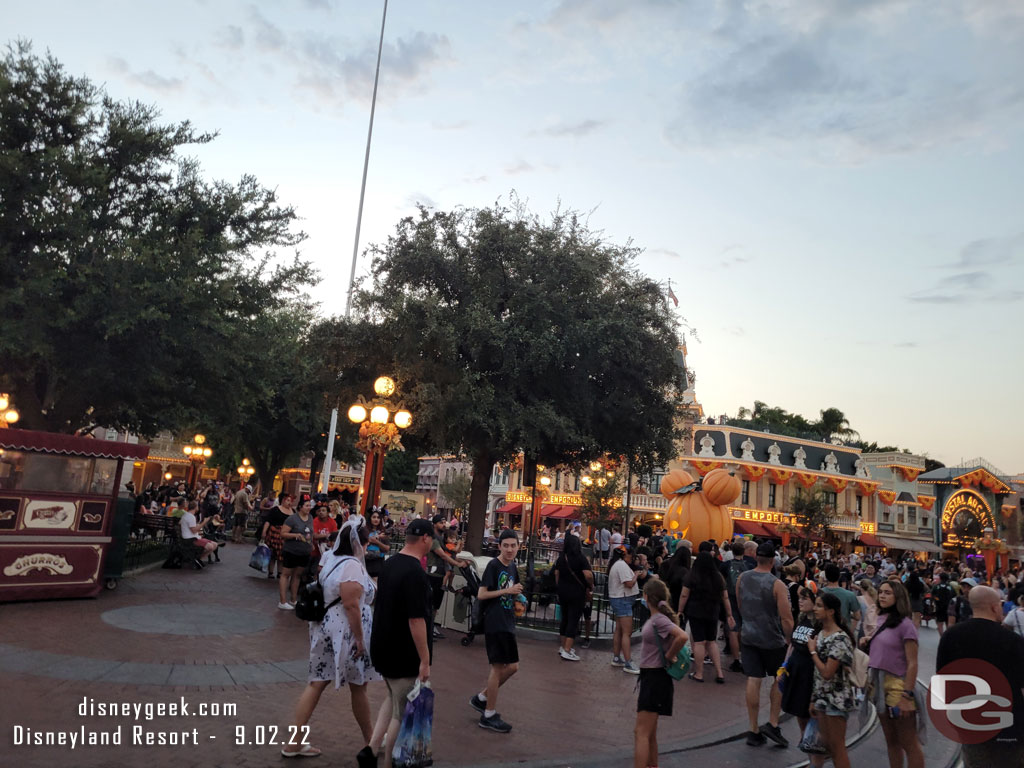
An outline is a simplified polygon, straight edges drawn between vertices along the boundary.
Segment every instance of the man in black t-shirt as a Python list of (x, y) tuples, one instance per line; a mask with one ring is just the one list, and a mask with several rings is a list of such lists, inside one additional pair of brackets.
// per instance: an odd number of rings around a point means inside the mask
[[(988, 586), (975, 586), (970, 590), (969, 599), (973, 612), (973, 617), (950, 627), (940, 638), (936, 660), (936, 668), (940, 674), (945, 666), (955, 661), (967, 659), (981, 660), (995, 667), (1006, 679), (1012, 694), (1012, 724), (995, 734), (992, 739), (979, 744), (963, 744), (962, 751), (965, 768), (1024, 765), (1024, 640), (1011, 629), (1002, 625), (1002, 603), (998, 592)], [(998, 687), (989, 682), (993, 690)]]
[[(397, 555), (385, 561), (378, 583), (370, 642), (370, 653), (374, 668), (385, 678), (392, 707), (392, 717), (385, 741), (385, 768), (391, 765), (391, 756), (407, 697), (417, 680), (425, 682), (429, 679), (431, 658), (431, 638), (428, 627), (432, 614), (430, 585), (421, 563), (433, 544), (433, 527), (429, 521), (417, 518), (407, 526), (405, 546)], [(360, 766), (376, 764), (375, 752), (368, 745), (357, 756)]]
[(471, 698), (470, 705), (481, 712), (480, 727), (502, 733), (508, 733), (512, 727), (502, 720), (496, 709), (499, 688), (518, 670), (519, 657), (515, 634), (515, 604), (524, 589), (519, 581), (515, 558), (519, 545), (517, 534), (506, 528), (499, 536), (499, 556), (491, 561), (485, 570), (477, 596), (482, 603), (485, 639), (489, 665), (489, 673), (486, 688)]

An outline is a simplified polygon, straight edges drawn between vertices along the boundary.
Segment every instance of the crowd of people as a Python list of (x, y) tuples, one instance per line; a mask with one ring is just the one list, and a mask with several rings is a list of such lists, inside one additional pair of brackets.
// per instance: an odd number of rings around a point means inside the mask
[[(893, 766), (923, 767), (924, 702), (917, 688), (919, 631), (933, 620), (940, 635), (939, 663), (972, 655), (996, 661), (1012, 680), (1024, 683), (1024, 585), (1019, 568), (988, 578), (964, 564), (802, 549), (791, 541), (779, 552), (772, 541), (691, 542), (662, 530), (638, 529), (626, 535), (601, 528), (587, 542), (572, 524), (549, 539), (561, 542), (552, 571), (559, 609), (559, 657), (568, 663), (581, 661), (575, 643), (583, 630), (589, 642), (596, 593), (603, 583), (612, 624), (612, 666), (639, 677), (633, 757), (637, 768), (657, 766), (657, 719), (672, 715), (675, 678), (670, 672), (684, 647), (692, 649), (689, 682), (702, 685), (710, 672), (716, 684), (725, 685), (728, 670), (746, 678), (742, 696), (749, 720), (746, 744), (790, 746), (779, 725), (783, 713), (796, 717), (815, 766), (830, 758), (838, 768), (848, 767), (847, 726), (852, 712), (875, 707)], [(435, 621), (462, 547), (458, 522), (444, 518), (404, 520), (397, 529), (386, 509), (372, 509), (367, 520), (339, 500), (317, 495), (297, 499), (287, 493), (254, 499), (250, 486), (233, 493), (214, 487), (192, 494), (180, 486), (139, 497), (150, 513), (178, 514), (197, 536), (211, 525), (244, 530), (257, 512), (256, 537), (273, 552), (267, 577), (278, 580), (278, 609), (293, 611), (302, 574), (317, 571), (329, 605), (324, 622), (310, 622), (309, 682), (297, 704), (293, 724), (305, 726), (327, 685), (349, 685), (352, 711), (365, 743), (357, 756), (359, 766), (376, 766), (380, 749), (388, 766), (406, 698), (417, 682), (429, 681), (432, 642), (443, 637)], [(482, 574), (477, 595), (489, 667), (483, 687), (469, 698), (482, 728), (505, 734), (513, 729), (498, 712), (499, 691), (519, 670), (515, 619), (524, 588), (515, 562), (520, 543), (517, 531), (500, 530), (491, 539), (497, 553)], [(389, 695), (374, 719), (369, 707), (367, 685), (383, 680)], [(867, 654), (867, 686), (854, 683), (858, 652)], [(308, 744), (284, 747), (286, 757), (318, 755), (320, 751)], [(637, 615), (643, 619), (639, 648), (634, 648), (633, 627)], [(764, 685), (770, 687), (767, 717), (762, 720), (761, 697)], [(973, 752), (990, 761), (992, 754), (978, 745)]]

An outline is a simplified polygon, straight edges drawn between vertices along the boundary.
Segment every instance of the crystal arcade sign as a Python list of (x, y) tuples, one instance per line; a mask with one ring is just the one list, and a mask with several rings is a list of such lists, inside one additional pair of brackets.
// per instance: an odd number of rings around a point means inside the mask
[(978, 492), (968, 489), (963, 489), (953, 493), (944, 506), (941, 519), (944, 545), (954, 547), (971, 547), (976, 539), (982, 537), (985, 528), (996, 529), (996, 521), (989, 504)]

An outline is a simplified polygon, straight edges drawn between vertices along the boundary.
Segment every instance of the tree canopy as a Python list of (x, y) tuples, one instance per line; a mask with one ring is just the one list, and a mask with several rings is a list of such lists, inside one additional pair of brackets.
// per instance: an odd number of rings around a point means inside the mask
[(316, 279), (309, 266), (296, 257), (273, 268), (274, 249), (296, 247), (306, 236), (293, 229), (296, 214), (253, 177), (244, 175), (237, 184), (202, 179), (197, 163), (181, 153), (185, 148), (213, 141), (214, 135), (196, 132), (189, 123), (161, 124), (156, 107), (115, 101), (86, 79), (72, 76), (52, 56), (37, 57), (26, 42), (9, 46), (0, 63), (0, 275), (0, 312), (6, 324), (0, 338), (0, 387), (13, 393), (24, 427), (64, 432), (103, 425), (150, 435), (161, 429), (190, 429), (220, 407), (236, 379), (235, 358), (254, 339), (247, 330), (290, 304)]
[(522, 451), (546, 465), (579, 464), (606, 453), (631, 457), (637, 470), (665, 463), (676, 455), (676, 414), (683, 382), (674, 358), (678, 329), (657, 284), (634, 269), (635, 248), (605, 242), (572, 212), (558, 211), (544, 221), (518, 206), (434, 212), (421, 208), (418, 215), (401, 220), (387, 243), (373, 248), (372, 280), (357, 292), (356, 310), (364, 322), (364, 347), (388, 358), (418, 429), (436, 449), (467, 456), (473, 466), (469, 547), (479, 548), (492, 464), (510, 459)]

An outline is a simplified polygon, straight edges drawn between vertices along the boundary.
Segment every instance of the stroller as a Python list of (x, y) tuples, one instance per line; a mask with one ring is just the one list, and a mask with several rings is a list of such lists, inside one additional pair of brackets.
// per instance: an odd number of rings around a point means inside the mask
[(468, 553), (460, 553), (456, 558), (461, 564), (457, 571), (465, 581), (464, 585), (455, 590), (455, 594), (460, 595), (466, 599), (471, 619), (468, 633), (460, 641), (463, 646), (468, 646), (473, 643), (476, 634), (482, 631), (482, 615), (480, 609), (480, 603), (477, 596), (481, 583), (475, 561), (463, 556), (473, 557)]

